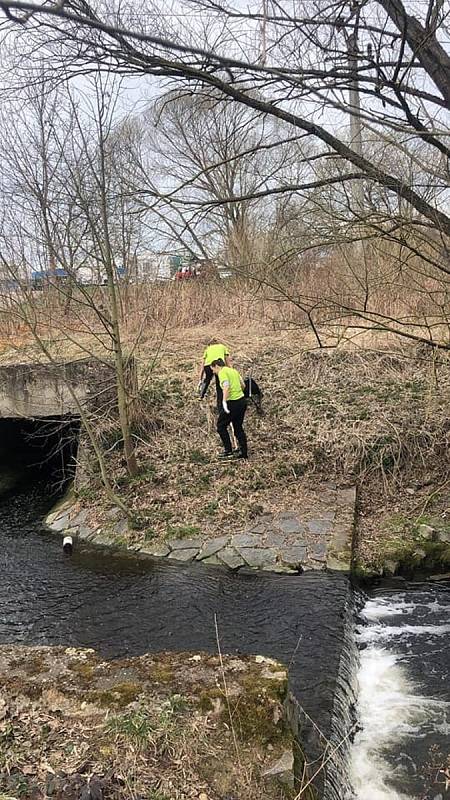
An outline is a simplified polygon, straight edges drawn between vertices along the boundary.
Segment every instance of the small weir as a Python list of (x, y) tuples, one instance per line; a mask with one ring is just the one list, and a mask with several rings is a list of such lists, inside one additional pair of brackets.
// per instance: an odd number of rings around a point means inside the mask
[(313, 722), (302, 733), (308, 756), (317, 759), (313, 772), (326, 760), (326, 781), (318, 781), (324, 800), (447, 800), (445, 785), (437, 782), (448, 726), (448, 699), (444, 678), (449, 656), (449, 589), (425, 586), (402, 592), (373, 593), (357, 618), (355, 600), (362, 605), (345, 575), (313, 572), (297, 576), (250, 572), (233, 573), (221, 568), (153, 562), (79, 547), (69, 559), (62, 553), (61, 540), (43, 529), (41, 520), (53, 502), (43, 473), (36, 484), (22, 485), (0, 501), (0, 642), (93, 647), (108, 658), (169, 650), (217, 650), (214, 620), (217, 616), (222, 652), (268, 655), (288, 664), (292, 691)]

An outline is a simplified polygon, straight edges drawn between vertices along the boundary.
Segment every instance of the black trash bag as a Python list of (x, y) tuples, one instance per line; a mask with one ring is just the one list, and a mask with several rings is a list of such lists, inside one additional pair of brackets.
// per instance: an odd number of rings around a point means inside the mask
[(244, 380), (245, 387), (244, 388), (244, 395), (247, 399), (249, 404), (253, 404), (256, 410), (259, 415), (263, 415), (262, 402), (263, 393), (261, 389), (257, 383), (254, 379), (250, 377), (246, 377)]

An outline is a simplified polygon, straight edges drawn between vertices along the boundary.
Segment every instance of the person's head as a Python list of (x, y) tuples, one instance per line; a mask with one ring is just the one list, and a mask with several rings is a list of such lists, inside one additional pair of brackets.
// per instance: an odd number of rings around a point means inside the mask
[(214, 374), (218, 374), (221, 369), (225, 366), (225, 363), (223, 359), (219, 358), (212, 361), (211, 366), (211, 368)]

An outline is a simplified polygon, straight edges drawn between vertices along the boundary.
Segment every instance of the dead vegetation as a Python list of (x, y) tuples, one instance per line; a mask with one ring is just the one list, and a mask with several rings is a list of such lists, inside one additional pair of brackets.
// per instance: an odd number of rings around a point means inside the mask
[(286, 692), (286, 670), (269, 659), (220, 657), (201, 654), (162, 654), (118, 661), (103, 661), (95, 652), (68, 648), (1, 646), (0, 669), (3, 690), (0, 705), (0, 797), (7, 796), (16, 800), (79, 800), (84, 797), (93, 800), (188, 800), (215, 800), (227, 796), (281, 800), (292, 795), (271, 778), (261, 775), (293, 744), (282, 720), (282, 705)]
[[(406, 490), (432, 492), (448, 478), (450, 381), (448, 353), (396, 338), (384, 330), (354, 329), (351, 317), (322, 318), (318, 332), (322, 347), (300, 307), (257, 284), (220, 282), (191, 285), (156, 285), (149, 287), (128, 287), (122, 298), (129, 350), (139, 362), (140, 393), (133, 426), (140, 472), (135, 478), (128, 478), (122, 460), (120, 433), (114, 422), (101, 423), (103, 444), (116, 488), (132, 510), (134, 521), (133, 543), (153, 542), (169, 537), (211, 536), (240, 530), (259, 513), (302, 507), (321, 480), (331, 478), (341, 485), (357, 482), (364, 525), (359, 529), (358, 558), (362, 566), (377, 566), (382, 531), (375, 529), (381, 508), (395, 506), (397, 514), (409, 508), (411, 497)], [(207, 339), (215, 335), (230, 344), (236, 367), (244, 374), (252, 374), (264, 389), (264, 418), (250, 410), (246, 419), (251, 458), (248, 464), (220, 464), (215, 457), (221, 446), (216, 432), (211, 388), (208, 402), (199, 403), (196, 392), (199, 363)], [(89, 333), (89, 319), (72, 319), (70, 339), (57, 335), (54, 326), (57, 309), (48, 304), (48, 340), (55, 357), (68, 359), (86, 355), (86, 350), (105, 355), (101, 336)], [(404, 275), (398, 288), (381, 282), (377, 309), (402, 319), (405, 324), (427, 310), (424, 297), (414, 294), (405, 302)], [(95, 499), (95, 520), (108, 529), (107, 505), (99, 493), (100, 480), (93, 463), (89, 480), (80, 493), (80, 501), (91, 509)], [(27, 339), (4, 352), (2, 360), (40, 360), (34, 346)], [(302, 291), (313, 290), (323, 268), (307, 273)]]
[[(199, 355), (212, 327), (200, 327), (170, 332), (159, 352), (155, 368), (150, 347), (141, 361), (141, 404), (135, 422), (141, 473), (130, 481), (120, 463), (120, 455), (113, 448), (109, 460), (118, 485), (137, 516), (134, 543), (202, 534), (210, 536), (240, 530), (259, 513), (291, 509), (309, 502), (321, 480), (334, 479), (341, 485), (356, 483), (360, 486), (360, 502), (369, 510), (380, 502), (402, 508), (403, 499), (409, 502), (411, 485), (421, 483), (430, 490), (444, 482), (448, 469), (450, 375), (445, 358), (431, 357), (410, 346), (388, 350), (348, 347), (320, 351), (310, 348), (311, 340), (296, 332), (265, 331), (248, 326), (235, 330), (218, 326), (218, 331), (232, 348), (236, 365), (245, 375), (251, 372), (264, 390), (264, 417), (249, 409), (246, 420), (251, 456), (249, 463), (220, 464), (216, 457), (221, 445), (215, 430), (213, 389), (208, 403), (200, 403), (195, 392)], [(359, 540), (359, 557), (363, 564), (377, 563), (377, 536), (367, 539), (362, 531)], [(93, 498), (93, 485), (81, 491), (86, 501)], [(107, 443), (110, 447), (118, 433), (109, 429)]]

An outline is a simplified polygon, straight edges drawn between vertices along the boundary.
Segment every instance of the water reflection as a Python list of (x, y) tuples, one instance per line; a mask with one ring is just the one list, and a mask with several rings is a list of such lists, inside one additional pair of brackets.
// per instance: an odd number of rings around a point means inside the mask
[(232, 653), (260, 653), (275, 657), (289, 665), (293, 689), (308, 712), (324, 730), (328, 731), (344, 627), (344, 610), (350, 596), (349, 582), (339, 576), (309, 573), (299, 576), (253, 573), (233, 573), (217, 568), (165, 564), (107, 555), (103, 552), (76, 548), (71, 559), (63, 554), (60, 539), (43, 531), (38, 519), (46, 509), (42, 493), (36, 487), (0, 505), (0, 641), (33, 644), (62, 644), (94, 647), (107, 656), (123, 656), (165, 650), (216, 650), (214, 618), (217, 614), (222, 651)]

